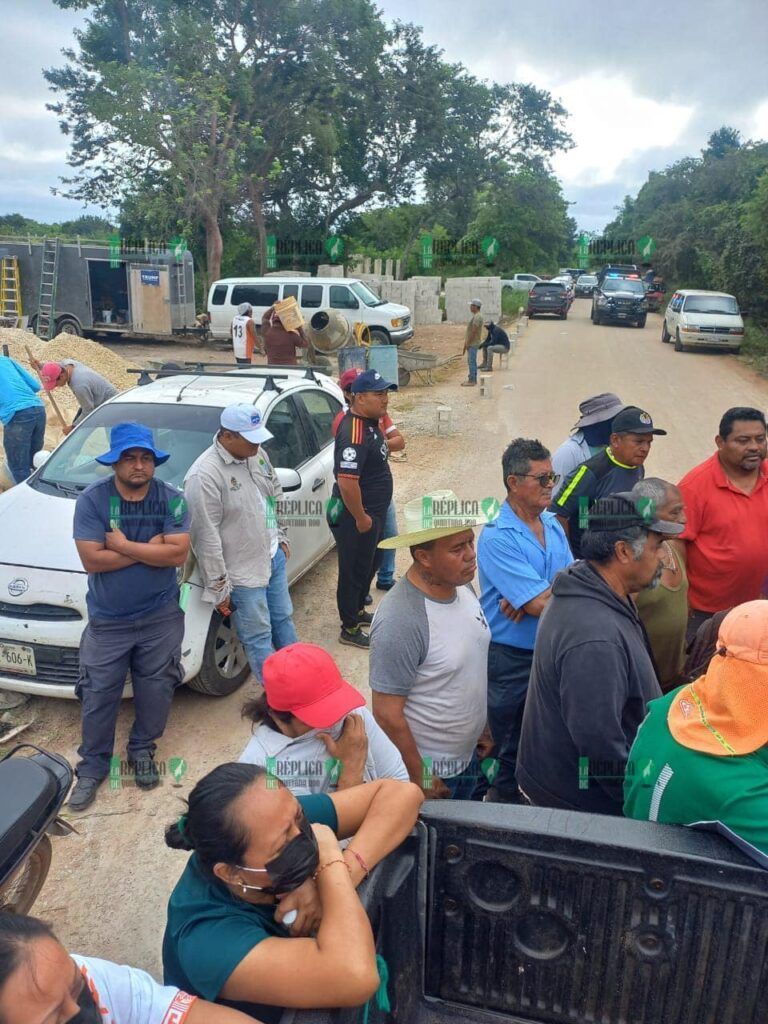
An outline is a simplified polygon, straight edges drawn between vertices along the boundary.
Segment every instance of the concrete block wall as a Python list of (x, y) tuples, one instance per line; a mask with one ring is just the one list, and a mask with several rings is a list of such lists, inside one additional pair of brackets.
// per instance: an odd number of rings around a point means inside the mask
[(441, 276), (418, 276), (410, 279), (416, 286), (416, 291), (414, 311), (414, 322), (419, 325), (442, 323), (443, 313), (439, 306), (439, 300), (441, 288)]
[(485, 318), (497, 320), (501, 315), (501, 279), (497, 277), (472, 277), (470, 278), (450, 278), (446, 279), (445, 294), (446, 316), (448, 322), (457, 323), (465, 323), (470, 317), (469, 303), (472, 298), (477, 298), (482, 302), (481, 312)]
[(268, 272), (264, 276), (288, 277), (297, 278), (307, 277), (308, 278), (312, 276), (311, 272), (287, 270), (281, 270)]
[(326, 265), (320, 264), (317, 269), (316, 277), (325, 277), (342, 278), (345, 276), (344, 271), (344, 267), (340, 265)]
[(411, 311), (412, 314), (415, 318), (416, 294), (416, 283), (411, 281), (406, 281), (384, 280), (381, 285), (380, 294), (383, 299), (392, 302), (407, 306)]

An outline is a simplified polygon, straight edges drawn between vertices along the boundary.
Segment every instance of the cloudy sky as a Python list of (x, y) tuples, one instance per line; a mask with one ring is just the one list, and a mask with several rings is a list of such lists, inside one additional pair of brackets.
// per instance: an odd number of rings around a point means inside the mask
[[(442, 47), (450, 60), (463, 62), (476, 76), (499, 81), (529, 81), (552, 92), (570, 112), (569, 127), (577, 146), (553, 163), (580, 228), (599, 231), (626, 194), (635, 194), (651, 169), (661, 169), (681, 156), (698, 154), (711, 131), (726, 123), (739, 128), (745, 138), (768, 139), (768, 6), (767, 0), (672, 0), (650, 5), (609, 3), (604, 0), (471, 0), (378, 0), (386, 17), (412, 21), (424, 27), (426, 40)], [(44, 109), (48, 94), (40, 69), (60, 63), (59, 53), (83, 15), (58, 9), (48, 0), (0, 0), (3, 25), (3, 66), (0, 72), (0, 213), (18, 212), (43, 221), (64, 220), (84, 212), (79, 204), (52, 196), (50, 190), (67, 171), (65, 138), (59, 133), (56, 118)]]

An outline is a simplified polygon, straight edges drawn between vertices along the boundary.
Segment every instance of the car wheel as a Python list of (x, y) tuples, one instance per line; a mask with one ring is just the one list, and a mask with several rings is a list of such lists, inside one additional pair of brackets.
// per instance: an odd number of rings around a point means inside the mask
[(371, 345), (391, 345), (391, 340), (387, 332), (380, 329), (375, 328), (370, 331)]
[(675, 335), (674, 350), (677, 352), (684, 352), (685, 348), (680, 339), (680, 333), (678, 328)]
[(646, 325), (646, 320), (647, 320), (646, 316), (642, 316), (637, 322), (637, 327), (643, 329)]
[(80, 325), (76, 319), (72, 317), (62, 317), (56, 321), (56, 325), (57, 333), (64, 333), (78, 336), (82, 336), (83, 333)]
[(250, 672), (250, 667), (244, 650), (231, 623), (231, 617), (224, 618), (218, 611), (214, 610), (206, 639), (200, 673), (187, 684), (196, 691), (214, 696), (227, 696), (242, 686)]
[(563, 320), (567, 320), (568, 312), (567, 310), (560, 315), (560, 319)]
[(666, 319), (663, 320), (661, 339), (663, 343), (668, 343), (671, 337), (667, 328)]
[(737, 346), (739, 347), (732, 348), (727, 351), (729, 351), (733, 354), (735, 355), (739, 355), (741, 351), (741, 346)]

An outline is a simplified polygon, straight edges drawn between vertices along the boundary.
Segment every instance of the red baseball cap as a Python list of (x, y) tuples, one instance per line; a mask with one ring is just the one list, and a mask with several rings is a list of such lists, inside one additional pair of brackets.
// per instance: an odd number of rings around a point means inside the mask
[(261, 670), (268, 705), (277, 711), (289, 712), (302, 722), (313, 728), (328, 729), (358, 707), (365, 706), (365, 699), (352, 685), (343, 678), (332, 656), (321, 647), (311, 644), (298, 642), (280, 649), (266, 659)]
[(340, 387), (343, 391), (349, 390), (352, 383), (359, 375), (362, 371), (358, 368), (353, 367), (346, 370), (340, 377), (338, 383)]
[(56, 386), (59, 377), (63, 371), (63, 367), (57, 363), (48, 361), (44, 364), (39, 372), (44, 389), (48, 392), (52, 391)]

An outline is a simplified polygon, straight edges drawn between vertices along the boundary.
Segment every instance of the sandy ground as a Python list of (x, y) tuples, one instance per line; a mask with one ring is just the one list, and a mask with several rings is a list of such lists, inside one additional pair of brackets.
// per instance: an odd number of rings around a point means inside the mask
[[(406, 460), (393, 465), (398, 504), (434, 489), (453, 489), (460, 498), (502, 497), (500, 457), (506, 443), (516, 436), (538, 437), (552, 449), (567, 436), (582, 398), (603, 391), (615, 391), (625, 402), (643, 405), (670, 435), (655, 439), (646, 472), (675, 480), (712, 452), (719, 416), (731, 405), (767, 406), (768, 385), (734, 357), (712, 354), (678, 354), (660, 342), (661, 317), (651, 314), (645, 329), (593, 326), (588, 319), (589, 301), (577, 299), (567, 322), (536, 320), (524, 331), (507, 370), (494, 372), (491, 398), (482, 398), (478, 389), (458, 388), (465, 374), (460, 360), (440, 372), (435, 387), (410, 386), (393, 397), (391, 410), (410, 442)], [(148, 795), (129, 787), (111, 791), (105, 784), (94, 807), (76, 819), (79, 835), (54, 840), (53, 868), (35, 910), (52, 921), (68, 948), (159, 971), (166, 900), (184, 865), (184, 855), (165, 848), (162, 828), (182, 812), (181, 799), (201, 776), (223, 760), (235, 758), (248, 737), (238, 712), (252, 682), (239, 692), (226, 699), (207, 698), (183, 688), (178, 695), (157, 758), (184, 757), (190, 767), (179, 788), (167, 782)], [(367, 695), (367, 655), (337, 644), (338, 622), (334, 600), (335, 560), (331, 553), (292, 589), (299, 637), (324, 646), (337, 658), (344, 674)], [(74, 702), (34, 699), (17, 716), (36, 719), (26, 738), (61, 752), (74, 763), (79, 736), (79, 708)], [(446, 357), (461, 351), (463, 328), (445, 325), (421, 330), (417, 343)], [(128, 359), (201, 357), (201, 349), (153, 348), (125, 344), (114, 347)], [(435, 407), (440, 403), (452, 408), (452, 435), (435, 436)], [(119, 716), (117, 752), (123, 749), (131, 720), (131, 705), (126, 701)], [(398, 574), (408, 568), (408, 552), (398, 556)]]

